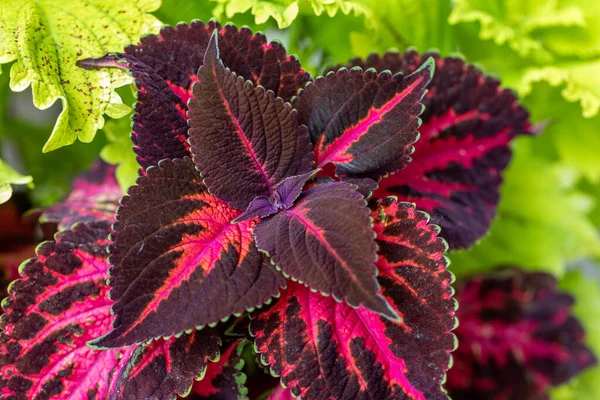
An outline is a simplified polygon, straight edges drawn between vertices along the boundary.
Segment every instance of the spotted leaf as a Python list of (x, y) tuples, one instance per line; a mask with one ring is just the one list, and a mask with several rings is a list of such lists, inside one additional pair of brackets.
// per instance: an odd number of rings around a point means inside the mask
[(422, 116), (423, 123), (420, 128), (421, 138), (415, 145), (415, 151), (407, 168), (382, 180), (374, 196), (380, 198), (393, 195), (402, 200), (416, 203), (417, 207), (432, 214), (432, 220), (442, 228), (442, 235), (449, 243), (452, 249), (467, 248), (488, 231), (499, 200), (499, 189), (503, 172), (511, 158), (510, 141), (518, 134), (533, 132), (528, 120), (528, 112), (518, 104), (516, 96), (509, 89), (500, 89), (500, 82), (493, 78), (483, 75), (480, 70), (458, 58), (440, 58), (438, 54), (428, 53), (421, 56), (412, 50), (404, 54), (388, 53), (383, 56), (373, 55), (365, 60), (353, 60), (349, 65), (405, 73), (410, 73), (418, 69), (424, 60), (435, 57), (436, 71), (424, 100), (425, 110)]
[(209, 366), (202, 380), (195, 383), (192, 389), (192, 395), (188, 398), (191, 400), (248, 400), (248, 390), (245, 386), (246, 378), (245, 374), (241, 371), (244, 365), (244, 361), (241, 357), (243, 349), (247, 343), (245, 340), (237, 340), (231, 344), (223, 353), (219, 361)]
[(373, 70), (345, 69), (330, 73), (305, 87), (293, 101), (293, 105), (298, 111), (298, 121), (308, 127), (313, 146), (316, 166), (320, 168), (333, 163), (337, 176), (370, 177), (377, 177), (402, 169), (409, 160), (413, 149), (412, 145), (418, 138), (419, 116), (423, 109), (421, 101), (433, 72), (434, 64), (432, 60), (427, 62), (414, 73), (406, 77), (401, 74), (392, 75), (388, 72), (378, 73)]
[(252, 318), (250, 329), (256, 338), (255, 347), (261, 354), (261, 360), (270, 366), (272, 373), (281, 376), (282, 384), (290, 389), (292, 394), (307, 400), (318, 399), (439, 399), (448, 398), (440, 386), (450, 363), (450, 353), (455, 347), (455, 337), (450, 331), (455, 327), (453, 291), (451, 287), (452, 275), (446, 270), (447, 260), (443, 255), (447, 244), (437, 236), (439, 228), (428, 223), (428, 216), (414, 209), (413, 205), (386, 199), (376, 206), (372, 214), (379, 247), (377, 266), (383, 295), (400, 317), (398, 321), (387, 319), (362, 307), (354, 308), (314, 292), (297, 283), (290, 283), (277, 302)]
[(265, 258), (254, 245), (252, 235), (255, 219), (235, 224), (230, 223), (241, 213), (209, 193), (191, 159), (186, 158), (160, 162), (159, 167), (149, 168), (147, 176), (141, 177), (122, 202), (114, 228), (109, 260), (113, 266), (110, 270), (111, 297), (116, 303), (113, 307), (115, 318), (112, 331), (94, 343), (97, 347), (116, 347), (174, 335), (186, 330), (214, 323), (267, 302), (285, 286), (285, 278), (265, 264)]
[(255, 227), (254, 232), (258, 248), (268, 254), (273, 262), (286, 274), (315, 290), (334, 297), (339, 301), (344, 300), (352, 306), (362, 305), (390, 318), (397, 318), (396, 314), (378, 292), (379, 288), (376, 279), (376, 245), (371, 227), (369, 211), (361, 194), (355, 190), (355, 186), (344, 182), (336, 182), (327, 184), (319, 184), (302, 193), (293, 207), (261, 220)]
[(585, 336), (582, 327), (572, 314), (571, 306), (574, 300), (570, 295), (558, 291), (555, 278), (545, 273), (530, 273), (519, 269), (511, 268), (497, 271), (486, 276), (480, 276), (467, 280), (458, 288), (457, 295), (460, 306), (458, 313), (460, 324), (455, 331), (461, 345), (454, 354), (454, 365), (448, 375), (447, 387), (453, 399), (504, 399), (509, 400), (548, 399), (548, 387), (564, 383), (586, 368), (596, 364), (596, 359), (584, 342)]
[(119, 199), (123, 194), (115, 178), (115, 167), (98, 160), (89, 170), (76, 178), (73, 183), (70, 194), (64, 201), (45, 209), (40, 216), (40, 223), (57, 223), (59, 230), (69, 229), (78, 222), (103, 220), (108, 221), (114, 221)]
[[(126, 47), (125, 54), (111, 55), (98, 60), (86, 60), (78, 64), (88, 68), (112, 67), (129, 68), (139, 89), (134, 118), (132, 139), (135, 145), (134, 150), (143, 169), (156, 164), (163, 159), (181, 158), (190, 154), (188, 145), (187, 102), (192, 96), (192, 84), (198, 81), (197, 73), (202, 64), (211, 33), (217, 28), (219, 35), (219, 52), (224, 65), (241, 77), (274, 92), (285, 101), (289, 101), (305, 83), (311, 79), (309, 74), (303, 70), (295, 57), (287, 55), (283, 46), (278, 42), (268, 43), (264, 35), (254, 34), (247, 28), (239, 29), (232, 25), (223, 26), (213, 21), (206, 24), (195, 20), (190, 25), (180, 24), (175, 27), (164, 27), (158, 35), (145, 36), (138, 45)], [(126, 62), (119, 63), (120, 59)]]
[(143, 346), (132, 346), (136, 349), (131, 351), (123, 368), (112, 377), (110, 388), (109, 399), (119, 400), (156, 399), (172, 400), (175, 394), (186, 396), (189, 392), (195, 379), (203, 377), (208, 369), (217, 369), (216, 364), (208, 363), (219, 359), (219, 345), (221, 341), (216, 329), (208, 328), (182, 335), (178, 338), (160, 339)]
[(306, 126), (298, 126), (295, 112), (288, 103), (261, 87), (254, 87), (251, 83), (227, 69), (219, 58), (217, 33), (215, 31), (208, 46), (203, 65), (198, 74), (200, 80), (193, 88), (194, 99), (190, 100), (190, 140), (195, 163), (202, 174), (205, 183), (214, 195), (239, 209), (246, 209), (252, 200), (258, 196), (270, 197), (274, 194), (276, 186), (286, 178), (307, 173), (312, 169), (312, 154)]
[(42, 243), (37, 249), (37, 257), (25, 262), (21, 268), (22, 278), (14, 282), (9, 288), (9, 297), (2, 303), (5, 313), (0, 319), (0, 397), (7, 400), (34, 399), (105, 398), (108, 390), (107, 381), (112, 370), (118, 368), (119, 360), (124, 355), (124, 350), (97, 351), (87, 347), (86, 342), (106, 332), (110, 327), (111, 316), (109, 310), (112, 303), (108, 298), (106, 248), (108, 244), (109, 223), (105, 222), (87, 222), (58, 233), (54, 241)]

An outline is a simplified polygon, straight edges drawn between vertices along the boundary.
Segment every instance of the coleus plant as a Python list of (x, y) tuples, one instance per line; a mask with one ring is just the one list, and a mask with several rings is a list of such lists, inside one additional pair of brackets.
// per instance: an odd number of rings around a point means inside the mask
[(528, 272), (515, 267), (500, 269), (489, 274), (466, 279), (457, 289), (456, 297), (460, 304), (457, 314), (461, 322), (455, 332), (461, 344), (453, 355), (454, 365), (448, 374), (447, 388), (452, 399), (544, 400), (549, 398), (548, 391), (550, 387), (564, 383), (585, 369), (597, 364), (596, 358), (585, 344), (584, 330), (572, 313), (573, 297), (558, 290), (556, 279), (549, 274), (538, 272)]
[[(510, 158), (509, 141), (517, 134), (530, 132), (526, 111), (517, 104), (515, 96), (459, 59), (410, 53), (356, 61), (367, 68), (342, 68), (314, 81), (280, 45), (246, 29), (197, 22), (167, 28), (120, 53), (79, 63), (86, 68), (127, 68), (138, 86), (132, 137), (141, 175), (114, 215), (109, 210), (116, 199), (113, 179), (102, 180), (109, 195), (91, 199), (82, 215), (67, 204), (56, 209), (69, 211), (60, 221), (56, 239), (39, 247), (37, 257), (22, 265), (22, 279), (11, 286), (2, 321), (1, 392), (6, 398), (66, 398), (72, 395), (94, 398), (168, 398), (189, 393), (194, 378), (215, 377), (194, 386), (194, 397), (245, 396), (235, 357), (244, 342), (228, 340), (224, 332), (250, 310), (249, 333), (260, 358), (293, 394), (308, 399), (403, 398), (426, 399), (447, 398), (442, 384), (456, 341), (451, 331), (456, 325), (452, 280), (439, 227), (429, 223), (429, 216), (412, 205), (432, 212), (451, 248), (468, 247), (486, 231), (494, 213), (502, 171)], [(234, 382), (225, 388), (216, 382)]]

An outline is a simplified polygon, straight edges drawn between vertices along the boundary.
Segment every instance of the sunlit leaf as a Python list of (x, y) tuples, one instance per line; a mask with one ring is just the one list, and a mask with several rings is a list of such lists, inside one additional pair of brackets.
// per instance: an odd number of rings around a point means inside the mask
[(125, 73), (117, 70), (87, 71), (74, 65), (79, 58), (100, 56), (109, 51), (119, 51), (125, 46), (138, 40), (140, 35), (156, 31), (160, 24), (150, 13), (160, 6), (160, 0), (135, 1), (131, 0), (69, 0), (59, 3), (48, 1), (25, 0), (18, 2), (2, 0), (0, 4), (0, 64), (17, 60), (11, 67), (11, 88), (15, 91), (21, 91), (32, 85), (34, 105), (42, 110), (49, 107), (57, 100), (61, 100), (63, 109), (43, 151), (49, 151), (73, 143), (77, 138), (89, 143), (104, 123), (103, 114), (117, 118), (129, 113), (129, 107), (123, 105), (114, 88), (124, 85), (129, 79)]

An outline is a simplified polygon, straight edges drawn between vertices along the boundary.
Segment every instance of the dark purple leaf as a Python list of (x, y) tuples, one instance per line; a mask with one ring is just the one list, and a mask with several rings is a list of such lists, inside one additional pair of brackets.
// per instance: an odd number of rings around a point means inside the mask
[(442, 227), (442, 235), (449, 243), (452, 249), (466, 248), (470, 246), (489, 230), (499, 199), (499, 187), (502, 181), (502, 173), (511, 158), (510, 142), (516, 135), (532, 133), (527, 111), (518, 105), (516, 95), (509, 90), (500, 88), (500, 82), (483, 74), (480, 70), (458, 58), (450, 57), (442, 58), (436, 53), (426, 53), (421, 56), (412, 50), (404, 54), (388, 53), (383, 56), (372, 55), (365, 61), (358, 59), (351, 62), (350, 67), (375, 68), (380, 71), (389, 69), (393, 73), (412, 73), (430, 56), (436, 59), (436, 71), (424, 99), (425, 111), (421, 116), (423, 123), (419, 130), (421, 138), (415, 145), (415, 151), (407, 168), (382, 180), (374, 196), (380, 198), (392, 195), (402, 200), (416, 203), (418, 208), (430, 213), (434, 222)]
[(394, 172), (404, 167), (409, 160), (413, 149), (412, 145), (418, 138), (419, 116), (423, 109), (421, 101), (433, 73), (434, 65), (433, 60), (425, 62), (420, 69), (405, 77), (400, 74), (392, 75), (388, 72), (378, 74), (374, 70), (344, 69), (330, 73), (305, 87), (293, 101), (293, 105), (298, 111), (298, 121), (308, 127), (315, 155), (315, 167), (322, 168), (330, 163), (335, 165), (335, 173), (339, 176), (369, 177), (377, 179), (385, 174)]
[(201, 172), (205, 183), (213, 194), (235, 208), (245, 210), (253, 199), (259, 196), (270, 197), (279, 183), (288, 177), (308, 173), (312, 168), (312, 153), (306, 127), (298, 125), (295, 112), (288, 103), (261, 87), (255, 87), (249, 82), (226, 69), (219, 57), (217, 40), (219, 36), (215, 33), (211, 38), (199, 76), (200, 81), (193, 88), (194, 98), (190, 103), (190, 140), (195, 163)]
[(155, 165), (162, 159), (182, 158), (189, 155), (187, 115), (187, 102), (192, 97), (192, 84), (198, 80), (197, 73), (203, 62), (203, 58), (212, 32), (217, 29), (219, 33), (219, 49), (223, 64), (241, 77), (274, 92), (278, 96), (288, 102), (312, 77), (303, 70), (295, 57), (287, 55), (283, 46), (277, 42), (268, 43), (263, 34), (254, 34), (247, 28), (239, 29), (232, 25), (223, 26), (213, 21), (206, 24), (195, 20), (190, 25), (180, 24), (175, 27), (164, 27), (158, 35), (146, 35), (138, 45), (126, 47), (124, 54), (118, 54), (102, 61), (88, 60), (80, 61), (79, 65), (89, 68), (116, 66), (120, 56), (124, 62), (120, 67), (129, 68), (139, 90), (135, 110), (132, 139), (142, 169)]
[(363, 305), (368, 308), (391, 318), (398, 317), (378, 292), (379, 288), (376, 279), (376, 246), (371, 226), (370, 213), (361, 194), (355, 190), (355, 186), (341, 182), (326, 184), (320, 184), (304, 192), (292, 207), (260, 221), (253, 230), (258, 248), (267, 253), (281, 271), (313, 289), (332, 296), (339, 301), (344, 300), (353, 306)]
[(265, 264), (265, 257), (255, 247), (252, 232), (256, 220), (249, 220), (236, 224), (230, 223), (242, 213), (209, 193), (190, 158), (160, 162), (159, 167), (149, 168), (147, 176), (141, 177), (122, 202), (111, 238), (110, 261), (113, 266), (110, 270), (111, 297), (116, 303), (113, 307), (115, 318), (112, 332), (95, 342), (96, 347), (117, 347), (146, 341), (159, 337), (168, 337), (193, 328), (216, 323), (221, 320), (263, 304), (279, 293), (286, 281), (279, 273)]
[(446, 386), (454, 400), (490, 399), (513, 400), (548, 399), (548, 387), (563, 384), (585, 369), (596, 364), (596, 358), (584, 342), (585, 337), (583, 328), (570, 312), (574, 299), (569, 295), (558, 291), (555, 277), (544, 273), (533, 273), (513, 268), (500, 270), (485, 276), (480, 276), (467, 280), (458, 288), (456, 297), (460, 304), (457, 315), (461, 323), (455, 332), (461, 345), (453, 355), (455, 365), (449, 372)]
[[(395, 322), (362, 307), (354, 308), (314, 292), (298, 283), (290, 283), (276, 303), (254, 315), (251, 324), (251, 333), (256, 336), (255, 348), (261, 353), (261, 359), (293, 394), (305, 400), (322, 399), (352, 400), (357, 399), (416, 400), (447, 399), (441, 386), (446, 372), (450, 365), (450, 353), (456, 346), (455, 338), (451, 331), (456, 324), (451, 275), (446, 269), (448, 262), (443, 254), (447, 246), (438, 236), (439, 228), (428, 223), (428, 215), (414, 209), (413, 205), (385, 199), (371, 212), (379, 246), (377, 266), (383, 295), (401, 319)], [(272, 399), (290, 399), (289, 394), (281, 391)]]

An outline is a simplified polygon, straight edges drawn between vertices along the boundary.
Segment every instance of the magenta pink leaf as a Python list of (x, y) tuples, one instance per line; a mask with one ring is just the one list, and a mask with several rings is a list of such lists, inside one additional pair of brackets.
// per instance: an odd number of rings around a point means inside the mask
[(509, 90), (500, 88), (500, 82), (482, 74), (479, 70), (460, 59), (451, 57), (441, 58), (436, 53), (426, 53), (422, 56), (412, 50), (404, 54), (388, 53), (383, 56), (373, 55), (365, 60), (353, 60), (349, 65), (405, 73), (412, 73), (426, 60), (432, 57), (436, 59), (436, 71), (424, 100), (425, 110), (422, 116), (423, 124), (420, 129), (421, 138), (415, 145), (415, 151), (407, 168), (382, 180), (379, 189), (374, 193), (375, 197), (397, 196), (399, 200), (414, 202), (419, 208), (432, 214), (433, 221), (441, 226), (443, 236), (453, 249), (468, 247), (488, 231), (499, 199), (499, 189), (502, 179), (502, 173), (511, 158), (510, 142), (516, 135), (532, 133), (527, 111), (518, 105), (516, 96)]
[(217, 363), (210, 364), (202, 380), (195, 383), (192, 389), (192, 395), (188, 398), (192, 400), (248, 400), (248, 390), (245, 386), (246, 380), (246, 376), (242, 371), (244, 364), (242, 357), (242, 351), (248, 342), (241, 339), (233, 342), (223, 351), (221, 357)]
[(245, 210), (253, 199), (259, 196), (270, 197), (278, 184), (288, 177), (304, 174), (312, 170), (312, 154), (306, 127), (298, 125), (295, 112), (288, 103), (261, 87), (255, 87), (249, 82), (226, 69), (218, 54), (218, 35), (214, 33), (208, 46), (204, 62), (199, 72), (199, 82), (192, 88), (195, 98), (190, 101), (190, 140), (195, 163), (201, 172), (205, 183), (213, 194), (235, 208)]
[(391, 318), (398, 317), (378, 292), (379, 288), (376, 279), (376, 246), (371, 227), (370, 213), (361, 194), (356, 191), (354, 186), (343, 182), (336, 182), (328, 184), (320, 184), (302, 193), (293, 207), (262, 220), (255, 226), (254, 233), (258, 248), (268, 254), (273, 262), (286, 274), (314, 289), (333, 297), (339, 301), (344, 300), (354, 306), (362, 305)]
[(11, 285), (8, 298), (2, 303), (5, 313), (1, 318), (0, 327), (0, 394), (3, 399), (33, 399), (106, 398), (108, 388), (107, 381), (112, 370), (119, 368), (119, 359), (125, 354), (123, 349), (100, 351), (87, 347), (86, 342), (106, 332), (109, 328), (112, 317), (109, 312), (112, 303), (108, 298), (106, 250), (108, 243), (109, 224), (105, 222), (89, 222), (76, 225), (73, 229), (60, 232), (54, 241), (41, 244), (37, 250), (37, 257), (26, 262), (21, 269), (22, 277)]
[(167, 340), (161, 339), (156, 340), (146, 345), (138, 346), (132, 351), (120, 373), (112, 378), (111, 391), (108, 398), (114, 400), (162, 399), (167, 400), (173, 399), (175, 395), (186, 396), (189, 392), (195, 379), (205, 376), (207, 368), (216, 368), (208, 361), (215, 361), (219, 356), (219, 345), (221, 340), (215, 329), (209, 328), (182, 335), (178, 338), (173, 337)]
[(111, 298), (115, 301), (113, 331), (93, 343), (102, 347), (116, 347), (147, 341), (154, 338), (171, 336), (196, 327), (212, 324), (267, 302), (285, 286), (286, 279), (265, 263), (265, 257), (255, 247), (252, 235), (255, 219), (235, 224), (230, 223), (242, 213), (231, 207), (208, 192), (190, 158), (162, 161), (158, 167), (150, 168), (147, 176), (139, 178), (138, 185), (132, 188), (120, 207), (110, 249), (110, 261), (113, 266), (110, 270)]
[(303, 285), (292, 283), (283, 291), (279, 300), (267, 309), (258, 313), (251, 322), (251, 333), (256, 336), (255, 348), (261, 353), (261, 359), (293, 394), (306, 400), (334, 398), (338, 400), (371, 399), (442, 399), (447, 397), (441, 386), (450, 362), (450, 353), (456, 346), (454, 335), (450, 331), (455, 327), (453, 291), (451, 287), (452, 275), (446, 270), (447, 260), (443, 255), (447, 245), (437, 237), (439, 228), (429, 224), (427, 215), (415, 210), (413, 205), (385, 199), (372, 211), (379, 248), (378, 266), (383, 295), (401, 319), (397, 321), (390, 320), (362, 307), (354, 308), (311, 291)]
[[(158, 35), (144, 36), (139, 44), (125, 49), (125, 53), (102, 60), (83, 60), (78, 65), (88, 68), (113, 67), (129, 68), (139, 89), (134, 118), (132, 140), (142, 169), (155, 165), (161, 160), (189, 156), (187, 113), (187, 102), (192, 96), (192, 84), (198, 81), (197, 71), (201, 67), (211, 33), (216, 29), (219, 34), (219, 49), (223, 64), (241, 77), (265, 88), (286, 101), (290, 100), (305, 83), (311, 80), (310, 74), (303, 70), (295, 57), (287, 55), (283, 46), (277, 42), (268, 43), (264, 35), (254, 34), (247, 28), (239, 29), (232, 25), (222, 26), (213, 20), (206, 24), (194, 20), (190, 25), (180, 24), (175, 27), (164, 27)], [(126, 62), (119, 65), (118, 56)]]
[(532, 273), (514, 268), (498, 270), (486, 276), (478, 276), (465, 281), (456, 292), (460, 307), (457, 314), (461, 323), (455, 332), (461, 345), (454, 354), (454, 366), (449, 372), (447, 386), (452, 398), (457, 400), (484, 399), (547, 399), (549, 387), (564, 383), (583, 370), (597, 364), (596, 358), (584, 342), (585, 337), (583, 328), (570, 312), (574, 299), (567, 294), (558, 291), (555, 277), (544, 273)]
[(412, 145), (418, 138), (419, 116), (423, 109), (421, 101), (433, 73), (434, 64), (432, 60), (426, 62), (419, 70), (405, 77), (400, 74), (392, 75), (388, 72), (378, 74), (374, 70), (342, 69), (337, 72), (332, 72), (305, 87), (293, 101), (293, 105), (298, 111), (298, 121), (308, 127), (315, 155), (316, 166), (322, 168), (331, 163), (335, 165), (335, 172), (339, 176), (369, 177), (377, 179), (383, 175), (394, 172), (404, 167), (409, 160), (413, 149)]
[(124, 195), (115, 178), (115, 167), (98, 160), (89, 170), (76, 178), (72, 186), (70, 194), (64, 201), (45, 209), (40, 216), (40, 223), (57, 223), (59, 230), (69, 229), (78, 222), (103, 220), (114, 221), (119, 198)]

